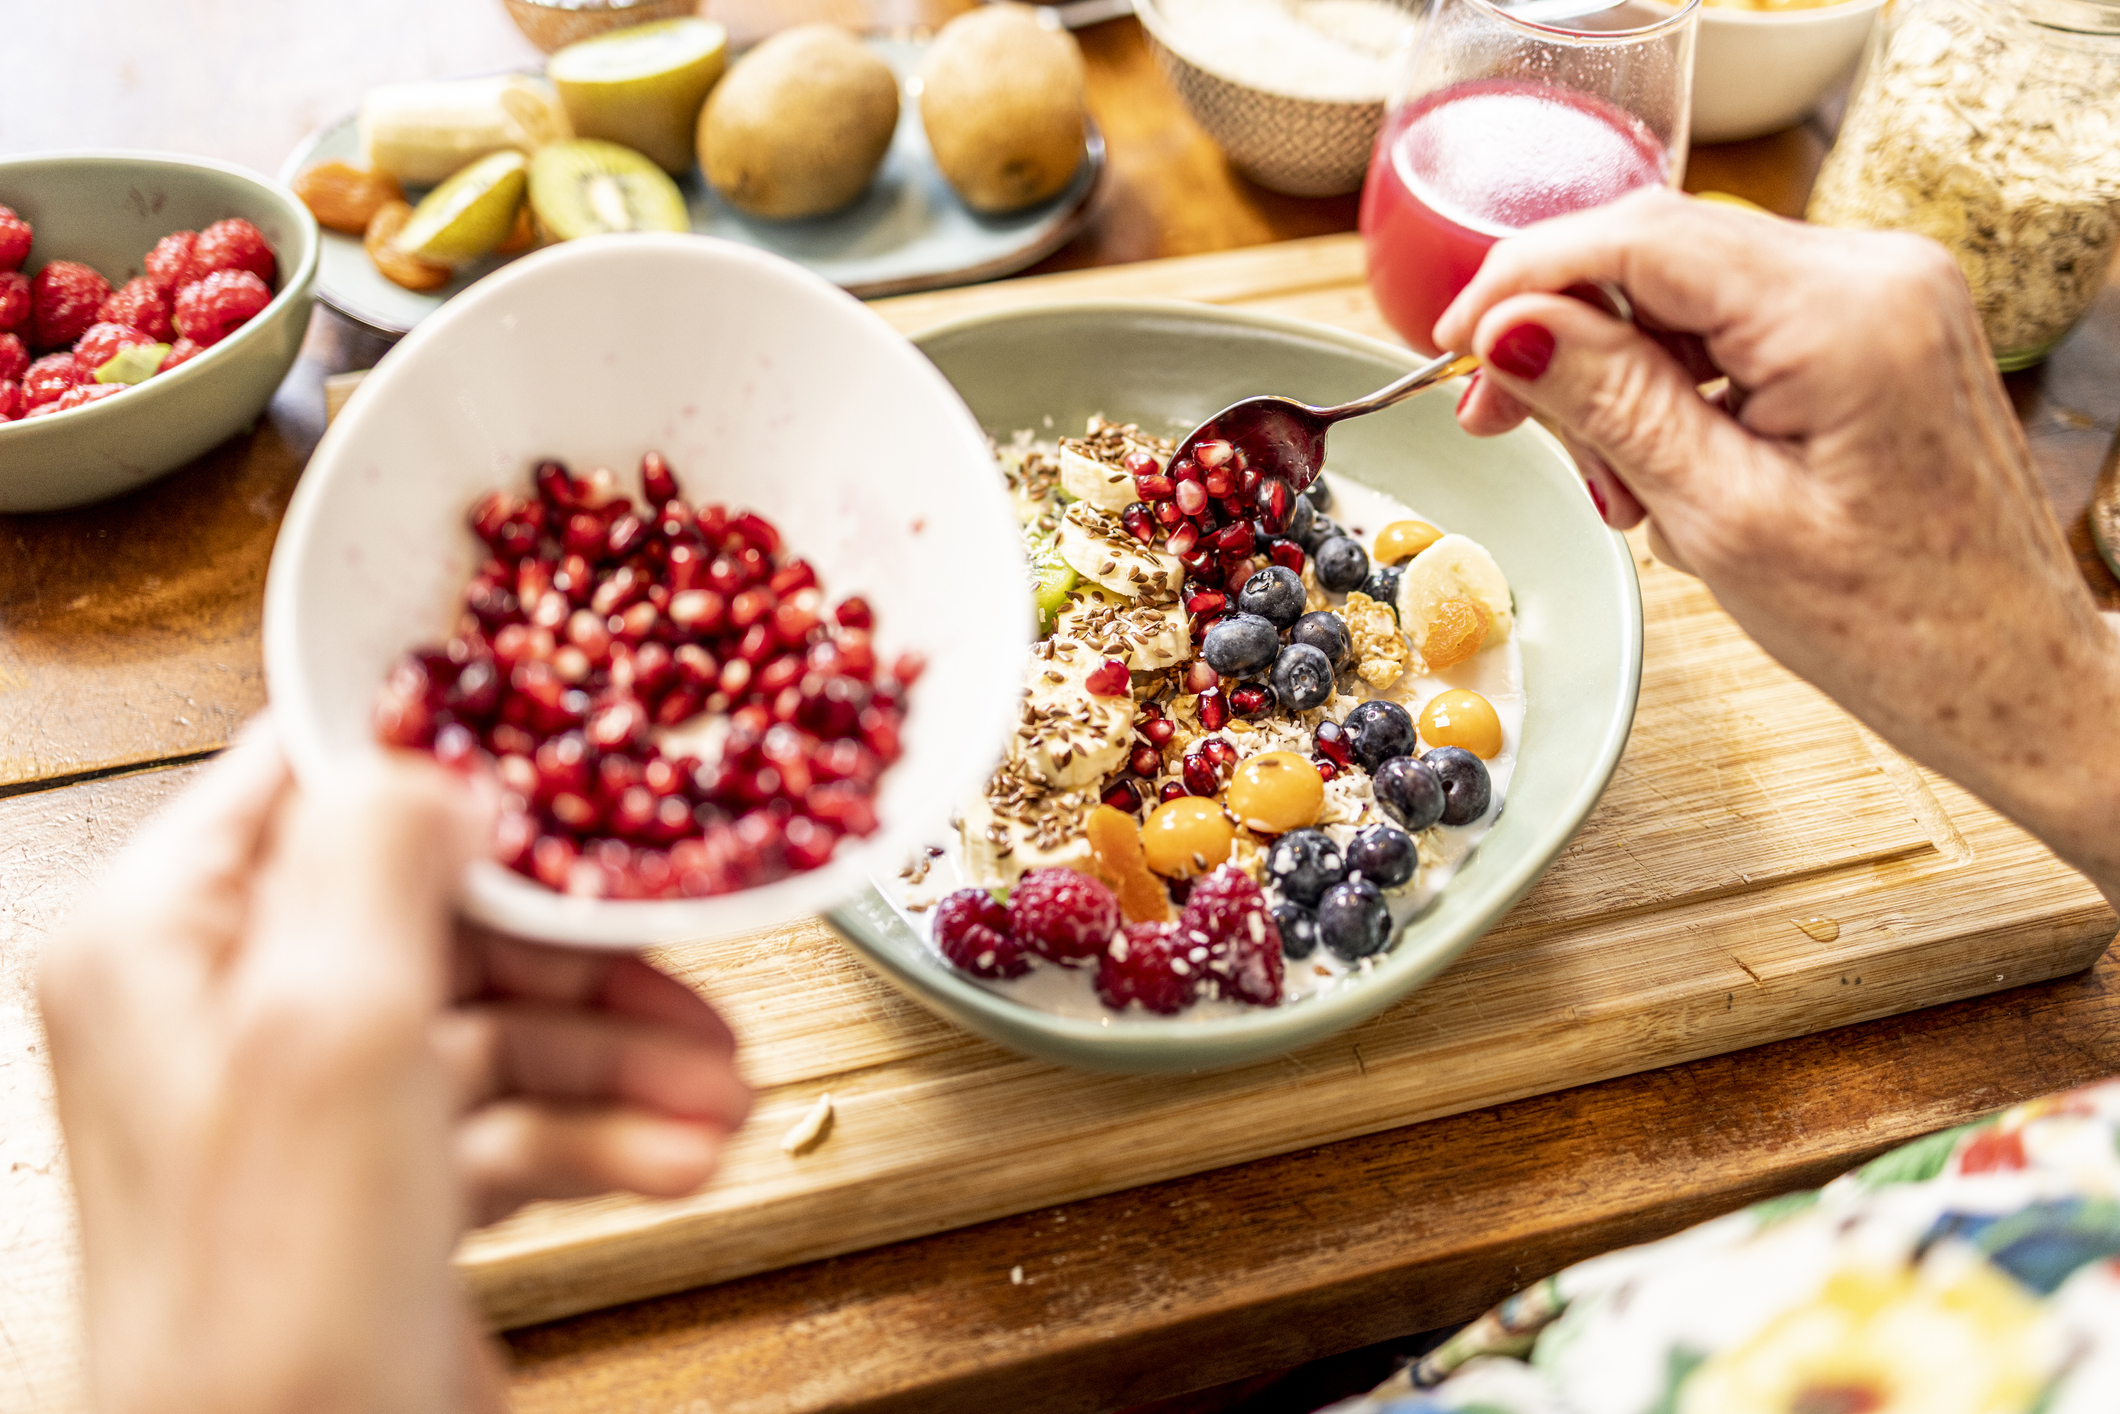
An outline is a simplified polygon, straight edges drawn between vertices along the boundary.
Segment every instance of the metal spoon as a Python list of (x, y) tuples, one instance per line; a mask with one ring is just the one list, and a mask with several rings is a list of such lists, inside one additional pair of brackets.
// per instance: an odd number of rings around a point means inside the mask
[(1265, 475), (1285, 478), (1292, 489), (1301, 492), (1313, 482), (1324, 462), (1326, 429), (1338, 421), (1384, 409), (1441, 382), (1468, 373), (1480, 365), (1476, 356), (1446, 352), (1364, 398), (1323, 409), (1280, 396), (1254, 396), (1238, 401), (1206, 420), (1181, 442), (1170, 464), (1198, 459), (1195, 452), (1204, 443), (1224, 442), (1244, 450), (1250, 466)]

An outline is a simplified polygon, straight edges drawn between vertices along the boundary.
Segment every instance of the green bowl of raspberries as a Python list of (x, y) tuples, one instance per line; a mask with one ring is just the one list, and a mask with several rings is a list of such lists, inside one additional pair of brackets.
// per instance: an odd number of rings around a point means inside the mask
[(268, 178), (228, 163), (171, 154), (100, 152), (0, 158), (0, 513), (57, 510), (114, 497), (181, 466), (252, 424), (297, 357), (308, 322), (319, 244), (316, 222), (292, 192)]

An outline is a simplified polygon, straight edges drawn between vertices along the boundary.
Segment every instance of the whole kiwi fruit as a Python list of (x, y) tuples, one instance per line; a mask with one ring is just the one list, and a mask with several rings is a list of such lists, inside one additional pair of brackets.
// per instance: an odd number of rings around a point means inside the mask
[(704, 177), (724, 199), (745, 212), (766, 218), (789, 219), (825, 214), (849, 205), (869, 186), (890, 145), (899, 113), (899, 84), (888, 65), (849, 31), (830, 24), (806, 24), (783, 31), (757, 46), (734, 65), (710, 95), (699, 121), (698, 148)]
[(998, 3), (964, 13), (943, 27), (926, 56), (921, 73), (920, 115), (939, 169), (968, 207), (986, 214), (1006, 213), (1044, 201), (1066, 188), (1083, 160), (1086, 122), (1083, 94), (1083, 61), (1075, 39), (1065, 31), (1040, 24), (1029, 7)]

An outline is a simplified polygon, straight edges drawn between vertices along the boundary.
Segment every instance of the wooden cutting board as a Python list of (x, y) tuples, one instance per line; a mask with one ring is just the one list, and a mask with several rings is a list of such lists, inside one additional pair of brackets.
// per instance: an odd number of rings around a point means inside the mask
[[(756, 1113), (709, 1189), (679, 1202), (607, 1199), (536, 1207), (465, 1241), (460, 1265), (494, 1324), (518, 1325), (901, 1239), (2051, 977), (2088, 966), (2111, 940), (2116, 920), (2095, 891), (2026, 836), (1954, 788), (1905, 762), (1755, 648), (1697, 584), (1638, 554), (1648, 637), (1640, 706), (1629, 748), (1599, 809), (1535, 891), (1457, 965), (1400, 1005), (1325, 1044), (1245, 1069), (1190, 1078), (1091, 1076), (1019, 1057), (939, 1021), (873, 975), (821, 923), (803, 922), (736, 944), (670, 948), (664, 959), (723, 1005), (743, 1042), (744, 1066), (760, 1092)], [(1010, 282), (884, 302), (876, 308), (908, 332), (966, 313), (1053, 298), (1188, 298), (1305, 317), (1388, 338), (1365, 288), (1355, 238), (1331, 237), (1224, 254)], [(801, 1158), (781, 1153), (778, 1139), (827, 1091), (837, 1112), (827, 1141)]]

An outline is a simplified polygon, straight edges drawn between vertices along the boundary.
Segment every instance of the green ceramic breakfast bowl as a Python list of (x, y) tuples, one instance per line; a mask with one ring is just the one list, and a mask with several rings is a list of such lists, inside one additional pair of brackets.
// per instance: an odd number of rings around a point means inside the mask
[[(1563, 447), (1534, 422), (1498, 439), (1466, 437), (1452, 416), (1458, 390), (1441, 388), (1381, 413), (1340, 424), (1330, 435), (1328, 469), (1400, 499), (1489, 548), (1513, 586), (1527, 708), (1516, 772), (1498, 820), (1435, 901), (1405, 924), (1369, 974), (1280, 1007), (1200, 1020), (1128, 1012), (1094, 1019), (1057, 1016), (1003, 997), (950, 968), (874, 888), (828, 918), (869, 963), (923, 1004), (984, 1037), (1041, 1058), (1092, 1069), (1134, 1073), (1215, 1070), (1294, 1050), (1343, 1030), (1397, 1002), (1456, 959), (1531, 888), (1587, 817), (1609, 780), (1629, 734), (1638, 690), (1643, 638), (1638, 585), (1627, 543), (1599, 520)], [(1307, 323), (1198, 305), (1098, 302), (1033, 307), (977, 316), (927, 331), (916, 339), (997, 440), (1028, 427), (1044, 438), (1074, 432), (1093, 412), (1176, 436), (1240, 397), (1269, 391), (1324, 405), (1359, 397), (1410, 369), (1416, 360), (1406, 349)]]
[(277, 277), (274, 301), (226, 339), (168, 372), (156, 375), (122, 395), (45, 417), (0, 423), (0, 513), (44, 511), (83, 505), (128, 491), (182, 465), (244, 428), (263, 410), (297, 356), (308, 322), (319, 247), (317, 223), (291, 191), (267, 178), (231, 164), (173, 154), (94, 152), (0, 158), (0, 201), (32, 224), (36, 238), (23, 270), (33, 272), (55, 258), (88, 263), (116, 287), (143, 273), (145, 255), (163, 235), (238, 216), (256, 225), (276, 252)]

